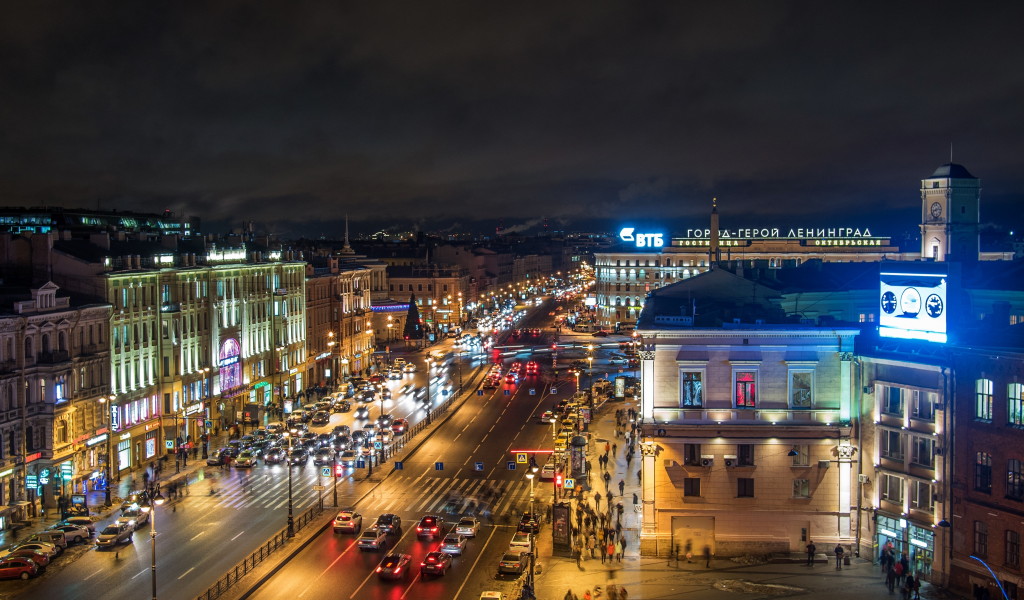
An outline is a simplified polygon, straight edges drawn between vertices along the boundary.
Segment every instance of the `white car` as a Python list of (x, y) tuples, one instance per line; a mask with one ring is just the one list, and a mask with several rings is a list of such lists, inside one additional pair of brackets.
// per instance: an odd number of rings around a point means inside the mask
[(413, 373), (417, 370), (415, 364), (411, 363), (407, 363), (407, 364), (403, 366), (403, 371), (406, 373)]
[(148, 523), (150, 516), (148, 512), (144, 511), (137, 507), (130, 508), (122, 513), (122, 516), (117, 519), (117, 524), (129, 524), (133, 530), (139, 529)]
[(540, 479), (549, 480), (554, 479), (556, 470), (553, 462), (549, 462), (542, 466), (540, 473)]
[(64, 533), (67, 540), (76, 543), (80, 543), (91, 538), (91, 532), (88, 528), (83, 526), (66, 523), (55, 525), (50, 527), (49, 530), (54, 531), (60, 531)]
[(475, 538), (479, 530), (479, 521), (473, 517), (463, 517), (458, 523), (455, 529), (455, 533), (468, 537)]

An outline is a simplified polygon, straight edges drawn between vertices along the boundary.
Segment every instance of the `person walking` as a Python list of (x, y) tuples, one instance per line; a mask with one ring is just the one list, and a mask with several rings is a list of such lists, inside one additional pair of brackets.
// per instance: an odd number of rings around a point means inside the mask
[(920, 591), (921, 581), (920, 576), (914, 578), (914, 584), (913, 588), (914, 596), (914, 600), (920, 600)]
[(806, 547), (807, 559), (807, 566), (814, 567), (814, 556), (816, 552), (816, 547), (812, 541), (808, 540)]
[(635, 507), (639, 502), (638, 495), (634, 491), (633, 496), (633, 503)]
[(595, 507), (599, 510), (601, 495), (599, 492), (595, 492), (594, 498), (595, 502)]
[(606, 441), (604, 451), (604, 455), (607, 456), (611, 449), (610, 443)]
[(601, 561), (603, 565), (605, 561), (605, 546), (604, 544), (605, 534), (603, 529), (599, 529), (597, 536), (598, 546), (599, 552), (601, 556)]
[(710, 568), (711, 550), (709, 545), (705, 545), (703, 553), (706, 563), (706, 568)]
[(606, 497), (608, 509), (611, 510), (612, 506), (612, 502), (613, 496), (612, 492), (610, 490), (606, 492)]
[(606, 547), (608, 562), (610, 563), (613, 561), (615, 549), (614, 543), (612, 541), (610, 537), (608, 540), (607, 549)]
[(567, 593), (564, 595), (563, 600), (574, 600), (574, 596), (571, 590), (572, 589), (568, 589)]
[(837, 545), (834, 551), (836, 559), (836, 570), (842, 570), (844, 550), (841, 544), (837, 544)]
[(638, 484), (642, 483), (642, 469), (641, 469), (637, 471), (637, 474)]
[(624, 587), (619, 589), (619, 600), (627, 600), (628, 596), (628, 594), (625, 588)]
[(684, 547), (684, 551), (687, 561), (687, 563), (691, 563), (692, 551), (692, 539), (687, 539)]
[(623, 546), (622, 548), (621, 538), (616, 541), (615, 548), (616, 560), (620, 563), (622, 562)]
[(906, 553), (903, 553), (900, 559), (900, 563), (902, 567), (902, 573), (903, 577), (909, 576), (910, 572), (909, 566), (909, 561)]
[(896, 577), (895, 586), (902, 587), (903, 582), (903, 578), (905, 574), (903, 570), (903, 566), (901, 562), (896, 562), (893, 568)]
[(620, 479), (618, 485), (620, 493), (620, 497), (624, 495), (624, 490), (625, 484), (624, 479)]
[(606, 470), (603, 476), (603, 479), (606, 485), (606, 490), (610, 490), (610, 481), (611, 477), (608, 471)]
[(617, 454), (617, 444), (613, 444), (612, 447), (612, 455), (613, 459), (616, 458)]
[(903, 596), (904, 600), (910, 600), (912, 595), (914, 586), (915, 579), (910, 573), (906, 577), (906, 581), (903, 587)]
[(897, 576), (896, 575), (895, 567), (890, 566), (886, 573), (886, 584), (891, 596), (894, 592), (896, 581)]

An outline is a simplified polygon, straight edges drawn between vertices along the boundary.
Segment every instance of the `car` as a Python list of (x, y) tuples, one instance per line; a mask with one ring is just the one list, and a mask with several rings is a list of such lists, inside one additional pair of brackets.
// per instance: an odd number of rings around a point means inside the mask
[(592, 334), (592, 337), (608, 337), (608, 332), (601, 330), (597, 331)]
[(298, 447), (293, 449), (289, 452), (288, 459), (289, 464), (294, 465), (300, 465), (305, 466), (308, 460), (308, 453), (304, 448)]
[(522, 513), (522, 517), (519, 521), (519, 530), (529, 533), (541, 533), (541, 525), (535, 516), (529, 513)]
[(506, 376), (505, 379), (505, 383), (508, 384), (515, 384), (518, 378), (517, 374), (513, 372), (509, 372)]
[(376, 423), (379, 428), (385, 428), (389, 427), (394, 421), (393, 415), (388, 414), (384, 414), (379, 416)]
[(463, 517), (456, 526), (455, 531), (458, 534), (471, 538), (475, 538), (479, 530), (480, 524), (478, 520), (474, 517)]
[(96, 545), (101, 548), (113, 546), (122, 543), (129, 543), (133, 541), (133, 536), (134, 530), (130, 524), (126, 523), (114, 523), (104, 528), (99, 534), (97, 538)]
[(414, 394), (414, 399), (423, 399), (427, 397), (427, 391), (426, 387), (421, 387), (416, 390)]
[(411, 555), (402, 553), (394, 553), (386, 556), (384, 558), (376, 569), (376, 573), (380, 579), (398, 579), (404, 577), (408, 564), (411, 560)]
[(555, 466), (553, 462), (546, 462), (542, 467), (539, 474), (541, 480), (545, 480), (555, 479)]
[(123, 511), (130, 507), (134, 504), (139, 505), (145, 504), (149, 498), (148, 492), (139, 490), (141, 491), (133, 491), (128, 494), (120, 505), (120, 510)]
[(334, 437), (334, 433), (322, 433), (317, 436), (317, 443), (319, 447), (329, 447)]
[(354, 509), (346, 509), (339, 512), (336, 516), (333, 522), (333, 528), (335, 533), (341, 533), (346, 532), (357, 533), (361, 530), (362, 522), (362, 516), (354, 511)]
[(504, 593), (496, 591), (486, 591), (482, 592), (479, 600), (508, 600), (506, 595)]
[(404, 367), (407, 363), (407, 361), (403, 358), (396, 358), (393, 360), (393, 364), (395, 368), (400, 368)]
[(443, 536), (444, 520), (442, 517), (435, 515), (425, 515), (420, 520), (416, 529), (417, 533), (417, 537), (425, 537), (435, 538)]
[(347, 435), (342, 435), (335, 437), (331, 447), (338, 453), (350, 449), (352, 442), (352, 438)]
[(351, 433), (351, 437), (354, 442), (358, 444), (362, 444), (367, 437), (367, 431), (363, 429), (357, 429)]
[(529, 556), (526, 552), (514, 552), (510, 551), (505, 553), (499, 561), (498, 572), (501, 573), (522, 574), (528, 564)]
[(434, 551), (427, 554), (421, 563), (420, 567), (421, 576), (425, 576), (429, 574), (434, 575), (444, 575), (447, 570), (452, 566), (452, 559), (451, 555), (438, 551)]
[(148, 524), (150, 517), (150, 513), (142, 510), (138, 507), (134, 507), (122, 513), (121, 517), (117, 519), (117, 524), (125, 523), (129, 524), (133, 530), (137, 530)]
[(341, 400), (334, 404), (332, 409), (334, 413), (343, 413), (351, 411), (351, 403), (346, 400)]
[(332, 433), (336, 436), (344, 435), (348, 435), (352, 432), (350, 426), (346, 425), (337, 425), (332, 429)]
[(379, 442), (383, 444), (387, 444), (391, 442), (393, 435), (390, 430), (382, 429), (375, 435), (374, 441)]
[(388, 378), (391, 380), (398, 380), (402, 379), (403, 375), (402, 371), (399, 369), (394, 369), (388, 372)]
[(67, 538), (62, 531), (48, 530), (35, 533), (28, 537), (23, 543), (42, 543), (54, 546), (56, 553), (60, 554), (67, 548), (68, 544)]
[(391, 425), (391, 430), (395, 435), (399, 435), (403, 434), (408, 430), (409, 424), (407, 420), (403, 418), (399, 418), (394, 420), (394, 421)]
[(355, 419), (365, 419), (369, 418), (369, 409), (365, 406), (359, 406), (355, 411)]
[(330, 417), (329, 413), (324, 411), (317, 411), (311, 420), (311, 424), (316, 426), (320, 426), (325, 425), (329, 423)]
[(92, 532), (86, 527), (79, 525), (67, 523), (66, 521), (63, 523), (51, 526), (49, 529), (55, 531), (60, 531), (64, 533), (66, 538), (74, 543), (80, 543), (91, 538)]
[(542, 422), (547, 423), (553, 418), (555, 418), (555, 412), (550, 410), (543, 412), (540, 418)]
[(468, 541), (465, 536), (457, 533), (448, 533), (439, 546), (438, 550), (447, 554), (452, 554), (461, 556), (465, 549)]
[(389, 513), (381, 514), (376, 521), (376, 525), (378, 528), (386, 533), (395, 533), (401, 531), (401, 518), (395, 514)]
[(19, 578), (25, 580), (37, 575), (39, 570), (38, 566), (34, 561), (21, 557), (16, 556), (14, 557), (0, 559), (0, 578), (5, 579)]
[(255, 452), (251, 450), (245, 450), (234, 460), (234, 467), (254, 467), (257, 463), (257, 456)]
[(285, 427), (284, 423), (280, 422), (273, 422), (268, 424), (265, 428), (267, 432), (273, 434), (273, 433), (280, 434), (285, 431)]
[(314, 465), (321, 466), (331, 464), (334, 462), (335, 453), (333, 449), (329, 448), (319, 448), (314, 456)]
[(5, 559), (11, 559), (16, 558), (27, 559), (35, 563), (40, 568), (46, 567), (50, 563), (51, 558), (47, 553), (36, 550), (25, 548), (19, 548), (10, 551), (2, 557)]
[(346, 450), (341, 453), (337, 459), (337, 463), (340, 464), (351, 467), (354, 467), (358, 458), (358, 453), (352, 450)]
[(501, 377), (496, 377), (490, 376), (485, 379), (483, 386), (484, 389), (493, 389), (498, 387), (501, 382)]
[(14, 544), (6, 550), (7, 553), (22, 549), (36, 551), (45, 554), (52, 560), (59, 554), (61, 550), (60, 548), (48, 543), (39, 541), (27, 541), (19, 544)]
[(298, 439), (303, 442), (312, 440), (314, 441), (317, 439), (318, 435), (316, 432), (306, 431), (301, 434)]
[(274, 448), (264, 454), (264, 460), (266, 464), (278, 464), (284, 461), (287, 455), (287, 451), (282, 448)]
[(91, 533), (89, 534), (95, 533), (95, 524), (89, 516), (74, 516), (73, 517), (69, 517), (60, 523), (62, 525), (66, 524), (81, 527), (86, 529)]
[(413, 373), (417, 370), (415, 364), (411, 363), (406, 363), (402, 368), (403, 372), (406, 373)]
[(518, 532), (514, 534), (512, 541), (509, 543), (509, 552), (523, 552), (532, 553), (532, 538), (530, 533)]
[(526, 366), (526, 373), (529, 377), (529, 375), (537, 375), (539, 371), (539, 365), (534, 361), (529, 361)]
[(375, 525), (364, 530), (358, 539), (357, 546), (361, 551), (369, 549), (378, 550), (386, 545), (386, 534)]

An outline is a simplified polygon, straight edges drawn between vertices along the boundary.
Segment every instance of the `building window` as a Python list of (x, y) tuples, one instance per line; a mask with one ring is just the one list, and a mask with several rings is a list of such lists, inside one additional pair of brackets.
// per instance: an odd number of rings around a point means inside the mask
[(756, 372), (750, 371), (741, 371), (735, 373), (735, 406), (738, 408), (755, 408), (756, 404)]
[(891, 386), (886, 386), (883, 404), (882, 409), (884, 413), (903, 417), (902, 392), (902, 388)]
[(813, 371), (790, 371), (790, 379), (789, 383), (791, 408), (810, 408), (812, 404), (813, 394)]
[(739, 466), (754, 466), (754, 450), (755, 446), (752, 444), (739, 444), (737, 447), (737, 454), (738, 452), (737, 461)]
[(809, 445), (794, 445), (791, 450), (796, 453), (792, 458), (792, 466), (809, 466), (810, 462), (809, 453)]
[(681, 375), (680, 405), (685, 408), (698, 408), (702, 406), (702, 372), (683, 372)]
[(975, 521), (974, 532), (974, 555), (980, 558), (987, 558), (987, 524), (981, 521)]
[(911, 462), (917, 465), (932, 468), (934, 467), (934, 440), (930, 438), (911, 436), (912, 450)]
[(979, 420), (988, 421), (992, 421), (993, 383), (991, 380), (983, 379), (976, 380), (976, 405), (975, 418)]
[(810, 498), (809, 479), (793, 479), (793, 498)]
[(903, 501), (903, 478), (893, 475), (884, 473), (879, 476), (881, 499), (897, 504), (902, 505)]
[(881, 430), (879, 435), (880, 443), (880, 453), (881, 457), (897, 461), (903, 461), (904, 457), (903, 434), (897, 431), (885, 430)]
[(913, 394), (912, 416), (917, 419), (929, 421), (934, 421), (934, 408), (937, 398), (937, 394), (932, 392), (925, 392), (915, 391)]
[(701, 457), (700, 444), (684, 444), (684, 465), (692, 465), (696, 466), (700, 464)]
[(1019, 568), (1020, 564), (1020, 538), (1019, 533), (1013, 530), (1005, 530), (1005, 557), (1004, 564), (1014, 568)]
[(737, 497), (754, 497), (754, 478), (738, 478), (737, 491)]
[(992, 490), (992, 458), (990, 454), (980, 452), (976, 452), (975, 477), (975, 490), (990, 494)]
[(700, 497), (700, 478), (684, 478), (684, 496), (689, 497)]
[(1024, 399), (1021, 398), (1024, 393), (1024, 384), (1016, 383), (1009, 384), (1007, 393), (1008, 401), (1007, 420), (1010, 425), (1019, 426), (1024, 426)]
[(910, 493), (910, 507), (917, 510), (928, 512), (934, 512), (934, 505), (931, 484), (923, 481), (915, 480), (911, 480), (909, 485)]
[(1010, 458), (1007, 462), (1006, 497), (1015, 500), (1020, 501), (1024, 500), (1024, 473), (1022, 473), (1022, 464), (1020, 460)]

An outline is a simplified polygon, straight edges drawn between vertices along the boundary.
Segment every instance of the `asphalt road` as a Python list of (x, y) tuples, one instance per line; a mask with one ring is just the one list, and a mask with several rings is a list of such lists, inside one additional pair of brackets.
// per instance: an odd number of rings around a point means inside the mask
[[(189, 496), (171, 501), (156, 510), (158, 597), (174, 600), (186, 600), (196, 597), (226, 572), (286, 525), (288, 498), (287, 466), (281, 465), (265, 466), (261, 460), (259, 466), (249, 469), (205, 467), (190, 477)], [(109, 600), (113, 598), (145, 598), (151, 595), (150, 560), (150, 524), (136, 531), (133, 543), (121, 546), (116, 550), (90, 551), (55, 575), (41, 581), (27, 592), (27, 596), (68, 600)], [(319, 493), (313, 490), (319, 470), (310, 459), (306, 467), (293, 467), (293, 505), (296, 516), (317, 502)], [(366, 470), (354, 470), (353, 474), (338, 481), (339, 506), (344, 506), (364, 495), (374, 483), (366, 481)], [(384, 411), (415, 424), (426, 416), (411, 397), (397, 397), (384, 403)], [(321, 432), (343, 423), (357, 428), (366, 421), (355, 421), (354, 412), (333, 414), (329, 425), (310, 430)], [(426, 384), (425, 366), (419, 365), (420, 371), (388, 384), (394, 391), (413, 380), (418, 388)], [(476, 366), (485, 361), (483, 356), (464, 355), (463, 376), (468, 382)], [(328, 488), (323, 494), (325, 506), (331, 506), (333, 496), (329, 479), (323, 479)], [(380, 401), (369, 404), (371, 420), (380, 415)], [(457, 363), (449, 369), (449, 377), (458, 385)], [(97, 532), (109, 522), (112, 518), (97, 524)]]
[[(401, 517), (404, 529), (389, 536), (386, 549), (379, 552), (359, 552), (354, 534), (336, 534), (330, 529), (316, 539), (251, 597), (258, 600), (325, 598), (478, 598), (481, 592), (494, 587), (498, 563), (515, 531), (518, 520), (504, 521), (501, 516), (530, 508), (530, 486), (525, 465), (517, 464), (515, 470), (507, 469), (507, 461), (515, 461), (515, 450), (552, 449), (552, 428), (538, 419), (542, 411), (550, 408), (561, 398), (570, 397), (575, 390), (563, 377), (555, 395), (550, 394), (553, 375), (548, 358), (540, 375), (523, 379), (520, 383), (486, 391), (483, 396), (474, 396), (398, 470), (356, 506), (367, 527), (382, 513), (393, 513)], [(436, 548), (438, 541), (416, 539), (415, 525), (424, 514), (440, 514), (450, 527), (469, 511), (471, 501), (476, 504), (478, 517), (483, 510), (490, 510), (493, 519), (481, 518), (484, 524), (478, 536), (470, 541), (464, 555), (453, 560), (453, 567), (444, 577), (419, 577), (419, 564), (428, 552)], [(412, 555), (409, 572), (398, 581), (380, 581), (373, 570), (388, 552), (400, 552)], [(534, 481), (537, 511), (543, 513), (552, 495), (553, 483)], [(545, 308), (526, 320), (530, 327), (540, 327), (551, 323)], [(550, 344), (550, 333), (546, 337), (527, 339), (523, 343)], [(488, 489), (505, 490), (497, 502), (485, 493)], [(536, 460), (542, 465), (547, 456), (539, 454)], [(449, 506), (455, 506), (455, 514), (447, 512)]]

